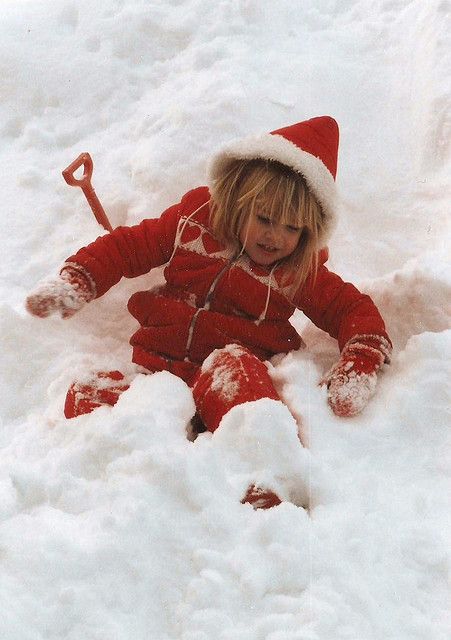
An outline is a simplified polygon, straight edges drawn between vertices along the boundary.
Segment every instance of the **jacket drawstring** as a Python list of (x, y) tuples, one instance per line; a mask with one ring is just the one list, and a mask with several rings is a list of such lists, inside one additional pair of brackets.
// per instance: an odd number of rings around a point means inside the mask
[(264, 320), (265, 320), (269, 305), (270, 298), (271, 292), (271, 287), (273, 275), (274, 270), (275, 270), (278, 265), (278, 263), (276, 263), (271, 269), (269, 276), (268, 282), (266, 299), (264, 308), (258, 319), (257, 319), (255, 323), (257, 326)]
[(180, 243), (180, 241), (186, 226), (193, 216), (199, 212), (204, 206), (208, 204), (208, 201), (202, 204), (185, 219), (181, 218), (178, 225), (175, 239), (174, 243), (174, 247), (168, 262), (169, 263), (171, 262)]

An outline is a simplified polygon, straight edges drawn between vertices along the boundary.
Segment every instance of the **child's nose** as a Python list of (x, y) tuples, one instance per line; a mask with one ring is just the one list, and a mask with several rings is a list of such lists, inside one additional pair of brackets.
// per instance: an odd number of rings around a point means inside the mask
[(280, 237), (280, 225), (274, 224), (270, 224), (266, 230), (269, 238), (276, 240)]

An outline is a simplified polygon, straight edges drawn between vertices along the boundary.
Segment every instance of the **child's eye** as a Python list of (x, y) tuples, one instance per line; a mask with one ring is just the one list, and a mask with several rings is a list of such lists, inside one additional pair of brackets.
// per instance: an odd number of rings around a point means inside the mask
[(263, 224), (270, 224), (270, 222), (271, 222), (269, 218), (263, 215), (257, 215), (257, 220)]
[(294, 233), (298, 233), (300, 230), (300, 228), (293, 225), (287, 225), (287, 229), (291, 232)]

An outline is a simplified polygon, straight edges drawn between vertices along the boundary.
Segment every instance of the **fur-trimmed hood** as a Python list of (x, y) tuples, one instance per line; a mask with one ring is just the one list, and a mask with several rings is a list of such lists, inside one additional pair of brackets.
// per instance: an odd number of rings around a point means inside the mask
[(207, 169), (208, 186), (214, 197), (215, 182), (224, 172), (231, 161), (238, 159), (261, 159), (277, 161), (289, 167), (303, 176), (323, 210), (326, 222), (324, 235), (321, 239), (322, 244), (326, 243), (336, 223), (337, 195), (335, 181), (337, 169), (339, 131), (337, 122), (331, 116), (320, 116), (266, 133), (232, 141), (217, 152), (211, 160)]

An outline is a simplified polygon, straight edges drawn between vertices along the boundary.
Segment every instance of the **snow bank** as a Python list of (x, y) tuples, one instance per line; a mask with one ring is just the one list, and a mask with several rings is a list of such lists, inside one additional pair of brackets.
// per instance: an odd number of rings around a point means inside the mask
[[(40, 0), (3, 2), (0, 30), (0, 166), (2, 254), (0, 320), (2, 351), (0, 370), (0, 636), (6, 640), (82, 639), (227, 640), (380, 640), (445, 640), (451, 631), (446, 615), (449, 570), (449, 316), (449, 144), (450, 50), (446, 22), (450, 3), (415, 0), (266, 1), (145, 0)], [(331, 415), (319, 379), (338, 357), (336, 343), (297, 314), (293, 320), (309, 348), (275, 360), (270, 372), (300, 427), (301, 447), (292, 415), (279, 404), (266, 401), (233, 410), (216, 433), (188, 441), (186, 431), (194, 409), (190, 389), (171, 374), (138, 375), (116, 405), (68, 422), (61, 416), (65, 393), (72, 380), (90, 369), (119, 369), (130, 375), (128, 338), (135, 326), (124, 307), (130, 294), (155, 282), (159, 273), (122, 283), (70, 320), (40, 320), (25, 315), (23, 298), (41, 277), (53, 274), (66, 256), (101, 233), (81, 193), (63, 183), (60, 173), (81, 151), (89, 151), (94, 159), (94, 186), (114, 226), (157, 215), (190, 187), (203, 183), (206, 162), (213, 150), (228, 140), (325, 113), (335, 116), (341, 125), (339, 176), (342, 198), (339, 227), (331, 246), (330, 267), (369, 292), (382, 310), (395, 345), (393, 364), (381, 374), (377, 394), (363, 414), (347, 421)], [(243, 489), (251, 476), (274, 481), (292, 500), (264, 513), (239, 503)]]

